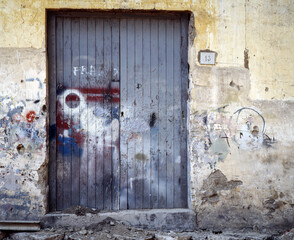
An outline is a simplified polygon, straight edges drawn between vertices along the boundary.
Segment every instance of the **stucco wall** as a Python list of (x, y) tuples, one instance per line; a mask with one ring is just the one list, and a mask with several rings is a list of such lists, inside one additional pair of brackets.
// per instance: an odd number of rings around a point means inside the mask
[[(294, 52), (293, 37), (294, 6), (291, 0), (277, 1), (240, 0), (234, 1), (178, 0), (110, 0), (106, 1), (100, 0), (71, 1), (63, 0), (0, 0), (0, 7), (0, 148), (0, 219), (27, 218), (36, 218), (46, 213), (47, 205), (47, 172), (46, 119), (47, 115), (46, 46), (46, 9), (58, 9), (62, 8), (77, 9), (113, 9), (188, 10), (192, 12), (194, 19), (191, 23), (189, 38), (190, 85), (189, 90), (189, 140), (190, 182), (191, 206), (198, 213), (198, 224), (200, 228), (270, 226), (286, 226), (294, 222), (294, 193), (293, 189), (294, 167), (293, 151), (294, 131), (292, 120), (294, 116)], [(214, 67), (200, 66), (198, 62), (198, 50), (208, 49), (218, 52), (217, 63)]]

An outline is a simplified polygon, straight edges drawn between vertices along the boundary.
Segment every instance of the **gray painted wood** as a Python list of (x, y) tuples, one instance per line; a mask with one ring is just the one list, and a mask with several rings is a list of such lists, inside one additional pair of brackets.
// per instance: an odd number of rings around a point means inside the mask
[[(144, 112), (143, 105), (143, 83), (142, 79), (143, 75), (143, 64), (142, 60), (143, 56), (143, 51), (142, 47), (143, 43), (143, 28), (142, 30), (143, 24), (142, 19), (137, 19), (139, 20), (135, 20), (135, 50), (135, 74), (134, 81), (135, 79), (134, 89), (135, 93), (134, 110), (134, 118), (140, 121), (144, 120), (143, 115), (144, 115), (143, 110)], [(135, 209), (143, 209), (143, 199), (144, 195), (143, 188), (144, 184), (143, 183), (144, 179), (143, 170), (143, 164), (144, 160), (143, 153), (143, 132), (138, 132), (135, 141), (135, 155), (134, 159), (135, 165), (135, 177), (136, 175), (135, 184)]]
[(166, 206), (168, 208), (173, 208), (174, 202), (174, 157), (173, 153), (174, 139), (173, 135), (174, 133), (174, 128), (173, 124), (174, 120), (174, 107), (173, 102), (174, 98), (173, 94), (174, 84), (174, 76), (173, 72), (174, 66), (174, 51), (172, 50), (174, 47), (173, 33), (174, 31), (174, 20), (167, 20), (166, 38), (167, 42), (166, 48), (168, 49), (166, 57), (167, 61), (166, 65), (167, 69), (167, 82), (166, 101), (167, 105), (166, 106), (167, 113), (166, 120), (167, 129), (166, 130), (166, 134), (167, 141), (166, 148), (166, 165), (167, 183), (166, 181), (167, 194), (168, 194)]
[(158, 54), (158, 70), (159, 68), (158, 77), (159, 81), (158, 86), (158, 125), (159, 131), (158, 154), (159, 159), (158, 166), (158, 208), (166, 208), (167, 193), (166, 189), (167, 181), (166, 169), (167, 165), (166, 160), (167, 162), (166, 155), (166, 142), (167, 140), (166, 135), (167, 131), (166, 127), (167, 107), (166, 109), (167, 101), (166, 103), (167, 81), (166, 75), (167, 73), (167, 61), (166, 54), (167, 50), (166, 45), (166, 20), (159, 20), (158, 23), (159, 41)]
[[(64, 66), (63, 77), (63, 86), (67, 89), (72, 89), (72, 78), (71, 74), (72, 64), (72, 54), (71, 49), (72, 51), (71, 38), (71, 18), (64, 18), (63, 23), (63, 57), (64, 61), (63, 68)], [(72, 153), (73, 145), (72, 141), (67, 142), (67, 136), (63, 133), (64, 143), (63, 166), (63, 208), (67, 208), (72, 205), (71, 196), (71, 176), (72, 162), (72, 158), (73, 154)], [(70, 122), (72, 118), (72, 112), (70, 112), (68, 116)], [(64, 153), (69, 150), (69, 154)], [(66, 103), (63, 104), (66, 105)], [(64, 148), (69, 148), (67, 149)]]
[[(79, 113), (81, 129), (85, 134), (83, 149), (82, 153), (80, 157), (80, 205), (84, 206), (88, 206), (88, 149), (89, 143), (88, 122), (88, 109), (89, 105), (88, 100), (79, 106)], [(88, 66), (88, 37), (87, 33), (88, 25), (87, 19), (81, 17), (80, 22), (80, 30), (79, 34), (80, 42), (80, 66), (77, 67)], [(80, 91), (85, 88), (85, 95), (88, 96), (88, 74), (82, 73), (82, 70), (80, 69), (81, 72), (80, 77)]]
[[(174, 142), (173, 148), (174, 174), (174, 207), (181, 207), (181, 197), (180, 199), (181, 193), (181, 163), (182, 159), (180, 151), (181, 139), (181, 93), (181, 56), (180, 47), (178, 48), (174, 48), (174, 77), (173, 79), (174, 83), (173, 94), (174, 102), (173, 100), (174, 116), (174, 138), (173, 136)], [(174, 26), (174, 46), (181, 46), (181, 27), (179, 21), (175, 21)]]
[[(142, 115), (149, 127), (150, 118), (151, 90), (152, 86), (151, 85), (151, 59), (150, 50), (151, 46), (150, 19), (143, 19), (143, 31), (142, 29), (143, 35), (143, 55), (142, 53), (143, 60), (142, 67), (143, 65), (142, 72), (143, 76), (142, 77), (143, 106)], [(147, 209), (151, 208), (150, 193), (150, 178), (151, 174), (150, 167), (150, 148), (151, 144), (150, 135), (150, 131), (143, 131), (143, 153), (142, 158), (144, 162), (143, 174), (142, 176), (144, 180), (143, 193), (143, 208)]]
[(126, 101), (126, 105), (128, 113), (126, 117), (127, 123), (127, 128), (129, 128), (128, 136), (129, 134), (128, 141), (128, 196), (127, 209), (135, 209), (135, 197), (136, 187), (135, 182), (136, 178), (135, 171), (135, 147), (136, 131), (133, 130), (133, 127), (135, 127), (134, 120), (136, 121), (135, 116), (134, 104), (136, 99), (135, 98), (135, 73), (134, 69), (135, 61), (135, 48), (134, 50), (135, 42), (135, 23), (134, 19), (128, 19), (127, 22), (127, 99), (121, 99), (122, 102)]
[(158, 20), (151, 19), (151, 50), (150, 48), (151, 54), (151, 93), (150, 116), (150, 123), (153, 122), (150, 127), (151, 137), (151, 147), (150, 151), (151, 157), (150, 162), (151, 160), (151, 208), (158, 208), (158, 195), (159, 181), (158, 177), (159, 169), (159, 158), (158, 154), (159, 138), (159, 113), (158, 115), (159, 110), (158, 108), (159, 104), (158, 99), (159, 101), (159, 92), (158, 94), (159, 86), (159, 78), (158, 60), (159, 46), (158, 41), (159, 37), (158, 24)]
[[(57, 179), (57, 203), (56, 210), (60, 210), (63, 209), (63, 152), (64, 151), (63, 146), (60, 142), (63, 141), (63, 133), (62, 124), (57, 118), (57, 128), (56, 133), (58, 141), (57, 144), (58, 151), (57, 152), (57, 157), (56, 161), (57, 167), (56, 171), (57, 171), (56, 175)], [(63, 49), (63, 19), (61, 18), (57, 18), (56, 29), (56, 50), (57, 58), (56, 56), (57, 74), (57, 91), (61, 91), (60, 90), (63, 86), (63, 56), (64, 58)], [(62, 114), (63, 110), (62, 105), (59, 102), (56, 108), (57, 113), (56, 113), (58, 118)]]
[[(72, 156), (72, 205), (80, 205), (80, 160), (81, 154), (82, 154), (80, 150), (78, 150), (78, 154)], [(72, 42), (72, 66), (80, 66), (80, 40), (79, 36), (80, 28), (80, 20), (79, 18), (76, 18), (72, 19), (72, 36), (71, 34)], [(80, 72), (76, 72), (76, 76), (72, 76), (72, 88), (77, 89), (79, 89), (80, 85)], [(78, 117), (77, 124), (80, 125), (80, 117)]]
[(49, 91), (50, 95), (49, 104), (49, 149), (50, 147), (49, 162), (49, 193), (50, 211), (56, 211), (56, 199), (57, 191), (56, 193), (57, 187), (56, 174), (57, 170), (56, 161), (56, 76), (57, 72), (56, 67), (56, 33), (55, 35), (56, 17), (54, 16), (49, 19), (48, 26), (48, 42), (49, 40), (48, 49), (48, 59), (50, 63), (49, 68), (50, 75), (49, 76)]
[[(50, 90), (50, 125), (54, 125), (59, 113), (69, 118), (57, 125), (56, 135), (60, 137), (58, 142), (50, 141), (50, 210), (61, 210), (72, 205), (82, 205), (106, 210), (127, 209), (187, 207), (187, 90), (188, 86), (187, 49), (187, 19), (175, 14), (163, 18), (143, 15), (109, 18), (103, 15), (78, 17), (51, 17), (48, 26), (50, 31), (49, 44), (49, 64), (54, 66), (49, 68)], [(74, 107), (68, 112), (66, 97), (60, 98), (68, 89), (79, 95), (80, 101), (78, 107)], [(54, 112), (55, 97), (59, 102), (56, 107), (58, 113)], [(82, 142), (77, 143), (77, 136)]]
[[(96, 140), (96, 135), (89, 131), (88, 140), (88, 160), (87, 158), (88, 166), (88, 180), (87, 184), (88, 188), (87, 187), (88, 193), (88, 202), (87, 206), (92, 207), (90, 208), (95, 208), (96, 204), (95, 184), (96, 182), (96, 153), (95, 148), (97, 147), (95, 142)], [(86, 20), (88, 25), (87, 28), (87, 69), (91, 71), (92, 66), (95, 66), (96, 61), (95, 60), (95, 48), (96, 40), (95, 29), (96, 31), (95, 24), (95, 19), (90, 18)], [(91, 131), (95, 128), (97, 122), (92, 120), (93, 116), (94, 118), (93, 109), (95, 112), (96, 102), (92, 103), (93, 102), (89, 103), (87, 120), (88, 124), (88, 130)], [(95, 79), (92, 74), (88, 74), (87, 80), (89, 89), (96, 89), (96, 84)]]
[(121, 168), (120, 177), (120, 209), (128, 209), (128, 138), (126, 128), (127, 130), (127, 124), (128, 110), (127, 101), (123, 99), (127, 99), (128, 93), (127, 88), (128, 90), (127, 81), (128, 77), (127, 64), (127, 19), (121, 19), (120, 22), (120, 170)]
[[(100, 209), (104, 209), (104, 205), (103, 198), (104, 200), (103, 181), (103, 174), (104, 170), (103, 163), (103, 137), (99, 137), (97, 133), (101, 131), (100, 126), (101, 125), (96, 122), (95, 127), (95, 134), (96, 140), (95, 138), (96, 147), (95, 151), (96, 165), (96, 185), (95, 183), (96, 190), (95, 188), (96, 196), (96, 208)], [(96, 30), (95, 34), (96, 38), (96, 44), (95, 48), (96, 48), (95, 52), (96, 58), (95, 56), (96, 62), (96, 70), (100, 73), (102, 72), (104, 59), (103, 57), (104, 53), (104, 43), (103, 38), (104, 40), (103, 23), (103, 19), (96, 19)], [(102, 77), (97, 77), (96, 79), (97, 87), (102, 86), (101, 82), (103, 81)], [(100, 109), (100, 107), (104, 108), (102, 107), (100, 102), (95, 102), (95, 109)]]
[(187, 190), (188, 186), (187, 169), (187, 147), (188, 149), (187, 142), (187, 109), (188, 91), (187, 93), (188, 87), (188, 63), (187, 65), (188, 53), (187, 49), (188, 41), (188, 19), (187, 15), (183, 15), (181, 18), (181, 76), (181, 111), (182, 115), (181, 122), (181, 143), (180, 147), (181, 147), (180, 151), (181, 157), (181, 198), (180, 196), (181, 202), (181, 207), (188, 207), (188, 197), (187, 199), (188, 194)]
[[(111, 147), (107, 145), (106, 141), (109, 141), (106, 139), (111, 138), (111, 133), (105, 133), (104, 136), (104, 153), (103, 157), (104, 163), (104, 178), (103, 176), (104, 184), (104, 209), (111, 209), (112, 190), (112, 162)], [(106, 78), (104, 84), (103, 83), (104, 90), (103, 94), (109, 95), (111, 90), (111, 66), (112, 68), (111, 61), (111, 54), (112, 48), (111, 43), (112, 45), (111, 38), (111, 20), (105, 18), (104, 23), (104, 70), (107, 74), (106, 73)], [(108, 116), (111, 112), (111, 103), (109, 97), (104, 98), (104, 102), (103, 107), (104, 107), (104, 111)], [(104, 130), (110, 126), (104, 124)]]
[[(119, 101), (111, 101), (111, 118), (114, 119), (114, 123), (111, 126), (111, 131), (112, 137), (111, 135), (112, 153), (112, 191), (111, 189), (112, 195), (112, 209), (117, 210), (119, 209), (119, 200), (120, 174), (119, 155), (120, 151), (119, 136)], [(111, 28), (111, 34), (112, 38), (111, 43), (112, 48), (111, 51), (112, 70), (111, 85), (111, 89), (117, 91), (117, 95), (119, 98), (119, 84), (120, 86), (119, 78), (120, 80), (119, 71), (119, 63), (120, 65), (119, 52), (120, 48), (119, 47), (119, 20), (113, 18)]]

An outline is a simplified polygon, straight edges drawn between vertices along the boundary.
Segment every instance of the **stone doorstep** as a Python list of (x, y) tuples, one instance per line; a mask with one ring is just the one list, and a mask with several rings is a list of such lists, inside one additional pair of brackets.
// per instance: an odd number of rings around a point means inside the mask
[(80, 227), (89, 225), (94, 223), (98, 223), (109, 217), (115, 220), (134, 227), (152, 230), (169, 231), (169, 230), (181, 232), (182, 231), (192, 231), (196, 230), (196, 214), (193, 210), (189, 209), (153, 209), (151, 210), (127, 210), (108, 212), (100, 212), (96, 214), (86, 213), (85, 216), (78, 216), (74, 214), (66, 214), (58, 212), (52, 213), (47, 214), (40, 219), (42, 229), (43, 228), (76, 227)]

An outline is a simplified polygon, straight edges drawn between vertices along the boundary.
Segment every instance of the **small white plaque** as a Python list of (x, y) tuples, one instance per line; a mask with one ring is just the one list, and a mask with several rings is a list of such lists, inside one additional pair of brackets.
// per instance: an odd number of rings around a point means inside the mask
[(210, 65), (214, 65), (215, 63), (215, 57), (216, 53), (215, 52), (211, 52), (201, 51), (199, 52), (200, 56), (199, 58), (200, 64)]

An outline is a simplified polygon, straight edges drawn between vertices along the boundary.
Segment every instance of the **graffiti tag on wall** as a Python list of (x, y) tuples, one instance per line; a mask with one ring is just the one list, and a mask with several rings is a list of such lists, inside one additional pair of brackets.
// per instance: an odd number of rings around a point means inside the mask
[(213, 112), (198, 114), (194, 115), (194, 120), (196, 120), (198, 127), (198, 134), (192, 133), (192, 151), (196, 153), (199, 158), (203, 159), (204, 162), (208, 164), (213, 168), (218, 161), (223, 161), (230, 152), (230, 149), (233, 144), (240, 149), (253, 151), (262, 148), (263, 146), (270, 147), (275, 143), (275, 139), (269, 137), (266, 133), (266, 123), (264, 117), (255, 109), (247, 107), (241, 108), (236, 111), (230, 116), (224, 110), (227, 106), (222, 107)]

